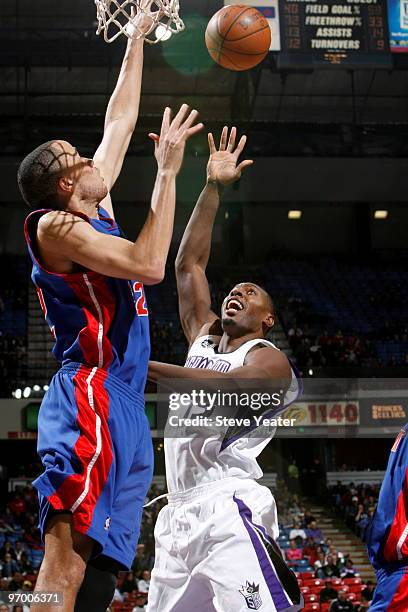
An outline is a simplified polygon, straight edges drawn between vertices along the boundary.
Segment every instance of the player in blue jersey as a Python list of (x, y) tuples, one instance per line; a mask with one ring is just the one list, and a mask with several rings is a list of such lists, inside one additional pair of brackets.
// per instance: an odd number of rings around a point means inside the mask
[(92, 160), (82, 157), (70, 143), (58, 139), (41, 145), (24, 159), (18, 171), (19, 188), (27, 204), (35, 209), (26, 220), (25, 233), (33, 265), (32, 275), (46, 319), (55, 338), (54, 354), (62, 366), (53, 379), (42, 403), (39, 418), (38, 447), (44, 470), (34, 483), (40, 495), (40, 525), (45, 543), (45, 555), (36, 586), (38, 592), (61, 592), (64, 600), (63, 606), (49, 604), (48, 609), (58, 611), (97, 612), (106, 610), (112, 598), (118, 570), (130, 567), (134, 557), (144, 499), (152, 477), (153, 454), (148, 422), (145, 415), (143, 396), (149, 353), (148, 313), (142, 284), (154, 284), (162, 280), (172, 235), (175, 205), (175, 180), (181, 166), (186, 140), (202, 128), (196, 124), (197, 113), (184, 105), (172, 121), (170, 108), (165, 109), (160, 135), (152, 134), (158, 168), (149, 214), (135, 243), (125, 239), (115, 221), (109, 193), (119, 174), (138, 115), (143, 57), (143, 41), (130, 39), (117, 84), (108, 106), (102, 141)]
[(377, 579), (377, 585), (370, 607), (370, 611), (381, 612), (406, 612), (408, 608), (408, 424), (399, 433), (392, 447), (377, 506), (368, 534), (368, 550), (370, 560), (375, 570)]

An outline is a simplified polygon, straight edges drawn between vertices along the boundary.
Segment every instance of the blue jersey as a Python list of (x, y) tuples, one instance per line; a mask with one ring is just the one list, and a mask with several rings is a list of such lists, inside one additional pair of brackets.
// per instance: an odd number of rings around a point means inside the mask
[[(59, 274), (48, 271), (40, 260), (37, 247), (37, 228), (39, 219), (50, 210), (37, 210), (28, 216), (25, 223), (25, 235), (33, 264), (32, 276), (46, 320), (55, 338), (53, 353), (57, 360), (63, 365), (78, 363), (88, 367), (96, 367), (130, 385), (139, 393), (143, 393), (146, 380), (148, 362), (150, 351), (148, 313), (143, 285), (136, 280), (125, 280), (109, 277), (94, 271), (88, 270), (67, 274)], [(113, 236), (122, 236), (121, 230), (113, 219), (109, 218), (106, 212), (101, 207), (97, 218), (89, 218), (81, 213), (71, 213), (88, 221), (96, 231)]]
[(397, 566), (408, 565), (408, 423), (399, 433), (391, 450), (387, 468), (374, 517), (369, 529), (368, 540), (368, 550), (370, 560), (374, 568), (378, 570), (386, 565)]

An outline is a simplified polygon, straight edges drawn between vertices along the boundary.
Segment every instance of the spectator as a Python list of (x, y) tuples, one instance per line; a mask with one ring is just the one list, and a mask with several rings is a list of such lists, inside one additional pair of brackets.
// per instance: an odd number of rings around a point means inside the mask
[(8, 590), (13, 591), (21, 592), (22, 588), (23, 581), (23, 577), (21, 573), (19, 572), (15, 572), (11, 580), (9, 581)]
[(121, 593), (131, 593), (136, 590), (137, 592), (138, 587), (136, 579), (133, 571), (129, 571), (126, 575), (125, 579), (120, 589)]
[(33, 571), (33, 567), (28, 555), (24, 550), (21, 555), (19, 563), (20, 565), (20, 569), (23, 574), (26, 573), (30, 573)]
[(341, 578), (353, 578), (357, 574), (352, 561), (349, 557), (346, 561), (345, 566), (341, 569), (340, 574)]
[(302, 541), (301, 543), (306, 540), (306, 534), (305, 529), (301, 528), (300, 521), (296, 520), (292, 529), (290, 530), (289, 537), (290, 540), (295, 539), (296, 541), (299, 537)]
[(2, 576), (5, 578), (10, 578), (17, 572), (19, 572), (19, 566), (17, 562), (13, 559), (10, 553), (6, 553), (4, 557), (4, 560), (2, 566)]
[(21, 558), (22, 556), (26, 551), (24, 544), (20, 541), (17, 541), (15, 545), (14, 552), (14, 557), (16, 561), (20, 563), (21, 562)]
[(306, 528), (308, 528), (311, 523), (316, 521), (315, 517), (311, 514), (310, 510), (305, 510), (303, 519), (303, 523)]
[(332, 555), (328, 555), (327, 557), (326, 564), (318, 571), (322, 571), (324, 575), (326, 578), (335, 577), (340, 577), (340, 571), (335, 562)]
[(142, 573), (142, 578), (138, 582), (138, 591), (142, 593), (148, 593), (149, 591), (151, 574), (150, 570), (144, 570)]
[(375, 587), (374, 583), (372, 581), (368, 580), (366, 583), (366, 587), (361, 593), (361, 595), (366, 601), (371, 602), (374, 593)]
[(336, 589), (333, 587), (332, 582), (331, 580), (327, 580), (324, 587), (323, 588), (320, 592), (320, 603), (327, 603), (337, 598), (338, 593)]
[(298, 548), (295, 540), (291, 538), (290, 543), (290, 548), (285, 551), (287, 561), (294, 561), (301, 560), (303, 557), (303, 550), (302, 548)]
[(154, 556), (150, 554), (146, 549), (146, 545), (140, 542), (137, 546), (137, 550), (135, 559), (132, 568), (134, 570), (137, 572), (143, 571), (145, 569), (152, 569), (154, 561)]
[(325, 540), (322, 532), (320, 528), (319, 529), (315, 520), (312, 520), (309, 525), (306, 529), (306, 534), (308, 538), (312, 538), (314, 542), (319, 543)]
[(132, 608), (132, 612), (137, 612), (146, 611), (147, 597), (145, 594), (138, 594), (136, 597), (135, 601), (135, 605), (133, 609)]
[(340, 590), (338, 593), (338, 597), (332, 603), (329, 609), (329, 612), (354, 612), (354, 607), (351, 601), (347, 601), (347, 596), (345, 591)]
[(326, 553), (326, 555), (331, 554), (335, 560), (337, 565), (338, 564), (343, 564), (345, 560), (344, 558), (344, 554), (340, 551), (337, 550), (334, 545), (330, 544)]
[(323, 567), (326, 563), (326, 557), (322, 550), (317, 553), (317, 558), (313, 565), (315, 570), (317, 570)]
[(312, 538), (307, 538), (304, 546), (303, 551), (304, 557), (308, 558), (311, 566), (313, 566), (317, 561), (319, 557), (320, 552), (323, 556), (324, 560), (324, 554), (318, 548)]
[(16, 560), (16, 554), (11, 542), (7, 541), (6, 541), (2, 547), (0, 549), (0, 559), (4, 559), (6, 554), (9, 553), (14, 560)]

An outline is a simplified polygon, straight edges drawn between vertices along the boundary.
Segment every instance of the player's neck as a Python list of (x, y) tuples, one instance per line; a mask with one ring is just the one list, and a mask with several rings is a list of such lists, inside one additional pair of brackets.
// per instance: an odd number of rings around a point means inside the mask
[(225, 330), (218, 346), (218, 352), (223, 353), (228, 353), (234, 351), (247, 342), (254, 339), (262, 338), (263, 336), (262, 331), (253, 332), (242, 335), (243, 334), (235, 336), (231, 335)]
[(98, 218), (98, 210), (99, 202), (95, 200), (80, 200), (74, 196), (70, 199), (68, 207), (66, 209), (67, 211), (78, 212), (82, 213), (91, 218)]

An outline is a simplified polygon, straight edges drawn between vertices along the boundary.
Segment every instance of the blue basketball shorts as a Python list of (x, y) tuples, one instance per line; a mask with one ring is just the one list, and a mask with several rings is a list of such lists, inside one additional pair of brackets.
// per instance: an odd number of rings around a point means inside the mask
[(376, 571), (377, 584), (372, 601), (369, 608), (370, 612), (404, 612), (408, 610), (408, 567), (404, 566), (396, 569), (384, 568), (380, 570)]
[(67, 511), (72, 513), (74, 529), (90, 537), (95, 541), (94, 556), (104, 554), (116, 560), (125, 568), (131, 568), (139, 535), (143, 504), (152, 479), (153, 469), (153, 450), (149, 425), (144, 409), (144, 397), (130, 386), (103, 370), (78, 364), (71, 364), (61, 368), (53, 378), (40, 409), (38, 425), (38, 452), (44, 468), (43, 472), (33, 483), (39, 493), (40, 511), (40, 528), (43, 538), (47, 519), (52, 511)]

